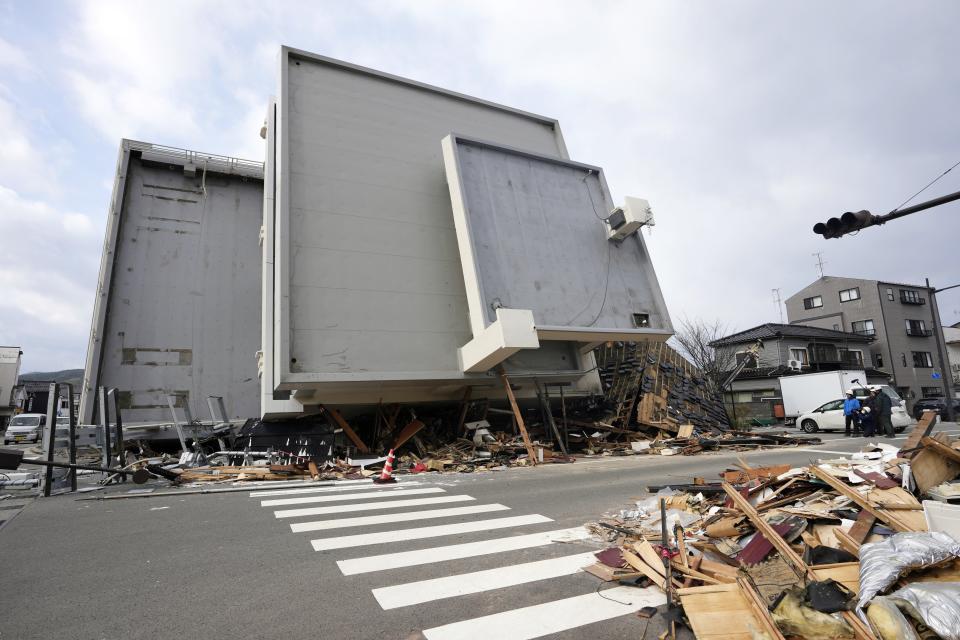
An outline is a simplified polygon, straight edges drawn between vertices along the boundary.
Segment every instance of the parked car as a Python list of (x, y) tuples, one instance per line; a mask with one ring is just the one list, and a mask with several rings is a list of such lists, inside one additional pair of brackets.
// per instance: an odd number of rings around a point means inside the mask
[[(913, 412), (914, 418), (919, 420), (923, 411), (928, 410), (937, 410), (941, 419), (947, 419), (947, 406), (944, 398), (924, 398), (916, 401), (913, 408)], [(960, 415), (960, 400), (954, 399), (954, 411), (955, 415)]]
[(11, 418), (4, 435), (4, 444), (19, 443), (24, 442), (39, 443), (42, 436), (42, 428), (46, 422), (46, 416), (42, 414), (20, 414)]
[[(845, 419), (843, 411), (844, 399), (837, 399), (826, 403), (817, 408), (798, 417), (797, 422), (801, 430), (807, 433), (814, 433), (818, 431), (845, 430)], [(894, 405), (891, 412), (891, 419), (895, 432), (899, 433), (912, 424), (912, 420), (904, 407)]]

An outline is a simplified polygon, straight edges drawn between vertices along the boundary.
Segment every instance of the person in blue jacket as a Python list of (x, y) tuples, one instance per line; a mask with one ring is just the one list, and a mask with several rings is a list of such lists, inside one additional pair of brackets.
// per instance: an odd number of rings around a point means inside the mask
[(854, 434), (860, 431), (859, 417), (859, 412), (861, 408), (861, 404), (859, 400), (854, 397), (854, 391), (851, 389), (846, 391), (846, 398), (843, 405), (843, 410), (845, 418), (845, 437), (851, 437), (851, 424), (854, 428)]

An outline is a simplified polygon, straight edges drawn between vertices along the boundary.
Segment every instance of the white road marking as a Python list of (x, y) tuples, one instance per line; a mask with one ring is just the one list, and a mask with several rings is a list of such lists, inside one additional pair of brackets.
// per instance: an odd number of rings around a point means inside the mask
[(550, 522), (552, 519), (539, 514), (526, 515), (445, 525), (432, 526), (382, 532), (317, 539), (310, 541), (315, 550), (320, 551), (378, 544), (438, 537)]
[(509, 551), (550, 545), (561, 541), (565, 542), (590, 539), (591, 535), (583, 526), (574, 528), (555, 530), (545, 532), (423, 549), (377, 555), (338, 561), (338, 565), (344, 575), (353, 575), (414, 566), (500, 553)]
[(437, 487), (424, 488), (405, 490), (400, 490), (386, 493), (382, 492), (354, 493), (337, 493), (332, 495), (310, 496), (290, 498), (284, 498), (269, 500), (262, 500), (260, 504), (264, 507), (341, 501), (358, 500), (364, 500), (379, 497), (407, 496), (424, 494), (445, 493), (444, 489)]
[(334, 480), (322, 481), (302, 480), (280, 481), (239, 481), (233, 484), (238, 484), (248, 488), (269, 486), (272, 487), (309, 487), (336, 486), (354, 484), (372, 484), (371, 479), (361, 479), (357, 480)]
[(322, 493), (357, 490), (379, 490), (384, 491), (405, 489), (408, 487), (423, 484), (419, 482), (406, 482), (401, 484), (389, 485), (374, 485), (368, 481), (363, 484), (354, 484), (347, 486), (332, 486), (291, 489), (272, 491), (255, 491), (250, 493), (250, 497), (261, 497), (283, 495), (292, 495), (316, 493)]
[(311, 516), (338, 513), (374, 510), (401, 507), (416, 506), (458, 502), (473, 501), (474, 497), (463, 495), (449, 495), (432, 498), (416, 498), (355, 504), (347, 504), (274, 511), (275, 517), (281, 518)]
[(577, 573), (585, 566), (596, 561), (593, 551), (573, 555), (519, 564), (433, 579), (374, 589), (373, 594), (384, 610), (396, 608), (474, 593), (478, 593)]
[(641, 589), (626, 586), (609, 589), (598, 593), (587, 594), (461, 621), (425, 630), (423, 634), (427, 640), (474, 640), (479, 636), (501, 640), (526, 640), (633, 613), (646, 606), (660, 606), (666, 602), (665, 595), (655, 587)]
[(481, 505), (385, 514), (309, 522), (295, 523), (291, 524), (291, 529), (293, 533), (360, 526), (374, 525), (397, 522), (412, 521), (508, 510), (511, 508), (501, 504), (488, 504)]
[(859, 451), (838, 451), (821, 449), (805, 448), (790, 449), (793, 451), (818, 453), (837, 454), (846, 456), (850, 456)]

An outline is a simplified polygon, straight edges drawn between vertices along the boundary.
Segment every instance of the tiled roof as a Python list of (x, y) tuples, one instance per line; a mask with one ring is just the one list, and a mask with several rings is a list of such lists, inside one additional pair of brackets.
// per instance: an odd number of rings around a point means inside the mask
[[(752, 369), (748, 368), (743, 370), (737, 375), (736, 380), (744, 380), (770, 378), (777, 378), (784, 376), (826, 372), (830, 370), (818, 371), (811, 369), (806, 369), (800, 372), (790, 369), (785, 366), (778, 366)], [(891, 375), (885, 371), (873, 368), (863, 368), (867, 377), (885, 377), (889, 379)], [(853, 366), (844, 366), (844, 370), (859, 369)]]
[(874, 340), (872, 336), (794, 324), (783, 324), (768, 323), (721, 338), (710, 343), (713, 347), (748, 343), (752, 343), (758, 340), (769, 340), (781, 337), (789, 337), (810, 338), (841, 342), (857, 342), (868, 343)]

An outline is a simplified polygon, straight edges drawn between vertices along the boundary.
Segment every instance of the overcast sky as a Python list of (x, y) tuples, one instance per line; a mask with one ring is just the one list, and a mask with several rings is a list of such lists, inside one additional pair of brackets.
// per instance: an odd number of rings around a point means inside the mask
[[(826, 241), (810, 232), (813, 223), (848, 210), (888, 212), (960, 158), (959, 2), (496, 2), (246, 2), (242, 0), (174, 2), (0, 2), (0, 345), (21, 345), (25, 371), (83, 367), (118, 142), (123, 137), (262, 161), (264, 144), (258, 135), (268, 97), (276, 88), (276, 52), (283, 43), (560, 119), (571, 158), (604, 167), (615, 200), (627, 194), (650, 199), (658, 224), (647, 239), (672, 317), (722, 319), (733, 330), (780, 319), (771, 290), (787, 297), (819, 276), (812, 253), (822, 251), (826, 274), (922, 283), (927, 276), (936, 287), (960, 283), (960, 203), (950, 204), (839, 240)], [(944, 323), (960, 321), (960, 288), (940, 296)], [(960, 167), (917, 199), (960, 190)]]

